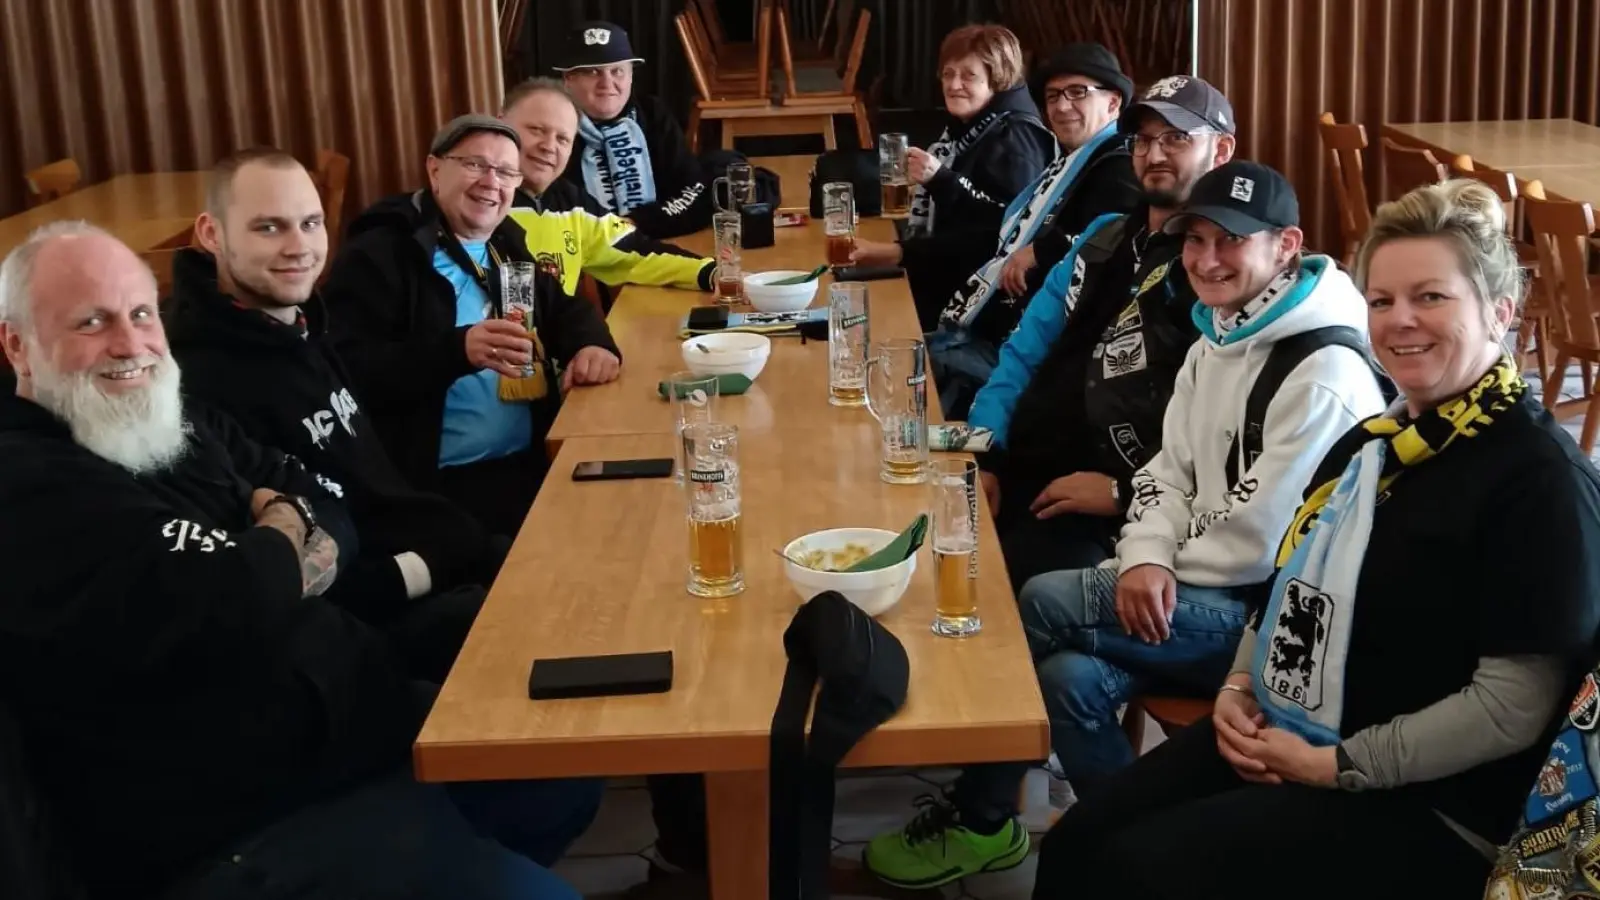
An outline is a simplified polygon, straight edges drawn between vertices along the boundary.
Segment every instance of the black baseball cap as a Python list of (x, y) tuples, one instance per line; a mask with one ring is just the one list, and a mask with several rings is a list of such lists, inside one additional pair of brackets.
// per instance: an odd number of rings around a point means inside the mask
[(608, 66), (623, 63), (643, 63), (644, 59), (634, 53), (627, 31), (612, 23), (601, 21), (591, 21), (578, 24), (569, 34), (561, 56), (562, 64), (552, 67), (555, 71), (564, 73), (575, 69)]
[(1271, 167), (1252, 161), (1236, 160), (1221, 165), (1200, 177), (1191, 190), (1188, 198), (1165, 223), (1163, 230), (1170, 234), (1180, 233), (1187, 227), (1186, 220), (1192, 216), (1207, 219), (1233, 235), (1246, 236), (1270, 229), (1281, 229), (1299, 225), (1299, 208), (1295, 190), (1282, 175)]
[(1103, 86), (1115, 89), (1120, 94), (1124, 107), (1130, 102), (1133, 92), (1133, 84), (1130, 78), (1123, 73), (1117, 56), (1102, 44), (1091, 42), (1078, 42), (1065, 45), (1040, 66), (1034, 77), (1035, 92), (1042, 97), (1046, 85), (1051, 79), (1064, 75), (1077, 74), (1091, 79)]
[(1227, 98), (1213, 86), (1198, 77), (1178, 75), (1164, 78), (1147, 87), (1137, 101), (1128, 106), (1120, 117), (1119, 129), (1127, 134), (1136, 131), (1144, 111), (1153, 112), (1174, 127), (1186, 131), (1208, 129), (1230, 135), (1235, 133), (1233, 110)]
[(511, 126), (498, 118), (482, 114), (467, 114), (454, 119), (441, 128), (430, 145), (430, 155), (437, 157), (447, 153), (468, 136), (474, 133), (487, 132), (502, 135), (509, 138), (521, 150), (521, 141), (518, 132)]

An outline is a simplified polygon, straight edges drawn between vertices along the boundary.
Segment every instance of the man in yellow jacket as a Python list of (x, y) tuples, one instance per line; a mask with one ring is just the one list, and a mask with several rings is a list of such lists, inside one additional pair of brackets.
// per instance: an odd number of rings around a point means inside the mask
[(608, 287), (629, 284), (668, 286), (710, 291), (715, 261), (643, 235), (629, 220), (607, 212), (580, 187), (559, 177), (569, 161), (578, 126), (578, 109), (564, 86), (553, 79), (535, 78), (509, 91), (500, 116), (522, 135), (521, 168), (524, 179), (509, 216), (526, 231), (528, 247), (541, 267), (555, 275), (567, 292), (577, 296), (579, 278), (586, 273)]

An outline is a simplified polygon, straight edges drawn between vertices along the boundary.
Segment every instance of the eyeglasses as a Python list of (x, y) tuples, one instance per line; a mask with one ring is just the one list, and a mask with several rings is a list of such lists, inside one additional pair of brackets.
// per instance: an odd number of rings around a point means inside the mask
[(475, 178), (480, 178), (487, 173), (493, 172), (497, 182), (507, 186), (518, 186), (523, 180), (523, 176), (520, 170), (514, 169), (499, 168), (486, 160), (476, 157), (448, 156), (443, 158), (456, 162)]
[(1092, 92), (1103, 92), (1108, 89), (1100, 86), (1079, 85), (1075, 84), (1058, 90), (1045, 90), (1044, 99), (1047, 106), (1053, 105), (1063, 98), (1074, 101), (1082, 100)]
[(1172, 156), (1184, 153), (1192, 147), (1196, 137), (1214, 133), (1203, 129), (1191, 132), (1177, 131), (1167, 131), (1153, 137), (1142, 134), (1134, 134), (1132, 141), (1131, 151), (1134, 156), (1147, 156), (1152, 144), (1159, 144), (1164, 155)]

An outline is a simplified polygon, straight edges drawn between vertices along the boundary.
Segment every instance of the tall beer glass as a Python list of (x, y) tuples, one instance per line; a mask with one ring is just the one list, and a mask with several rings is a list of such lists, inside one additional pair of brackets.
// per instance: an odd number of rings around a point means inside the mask
[(682, 433), (687, 475), (685, 488), (689, 537), (688, 592), (698, 597), (718, 598), (736, 595), (745, 590), (737, 427), (728, 424), (705, 423), (687, 425)]
[(738, 212), (718, 211), (712, 217), (716, 266), (714, 288), (714, 298), (719, 304), (737, 304), (743, 297), (742, 248), (742, 218)]
[(978, 469), (975, 462), (956, 460), (940, 460), (932, 464), (932, 549), (935, 575), (936, 609), (932, 630), (937, 636), (964, 637), (980, 633), (981, 623), (977, 608)]
[(716, 421), (716, 409), (719, 393), (719, 381), (715, 375), (701, 375), (687, 370), (672, 373), (667, 380), (668, 396), (673, 409), (676, 440), (674, 478), (680, 486), (685, 480), (685, 461), (682, 437), (685, 427), (692, 424), (704, 424)]
[(824, 224), (827, 262), (832, 266), (846, 266), (851, 265), (855, 242), (855, 204), (852, 185), (848, 182), (828, 182), (823, 189)]
[(839, 282), (830, 286), (829, 305), (829, 401), (832, 405), (857, 407), (866, 405), (866, 383), (870, 343), (867, 284), (859, 282)]

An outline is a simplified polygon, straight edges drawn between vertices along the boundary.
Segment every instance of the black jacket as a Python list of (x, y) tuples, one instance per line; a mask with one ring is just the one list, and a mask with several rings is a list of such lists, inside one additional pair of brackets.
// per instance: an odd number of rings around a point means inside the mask
[(932, 234), (902, 239), (902, 265), (907, 271), (923, 332), (935, 331), (943, 306), (979, 265), (991, 258), (1007, 205), (1034, 181), (1057, 154), (1057, 140), (1041, 120), (1026, 86), (997, 93), (984, 111), (965, 124), (951, 118), (947, 128), (953, 140), (994, 110), (1006, 113), (979, 140), (937, 171), (926, 187), (935, 205)]
[[(445, 396), (453, 382), (476, 371), (465, 355), (466, 326), (456, 327), (456, 295), (451, 283), (434, 269), (433, 259), (444, 223), (431, 194), (427, 190), (384, 198), (353, 221), (323, 289), (334, 347), (348, 369), (353, 386), (391, 456), (411, 484), (426, 488), (436, 485)], [(563, 293), (554, 277), (541, 271), (536, 289), (541, 338), (547, 352), (564, 367), (582, 347), (596, 345), (620, 354), (600, 313), (590, 304)], [(507, 260), (533, 262), (522, 228), (508, 218), (494, 231), (489, 243)], [(559, 399), (554, 392), (534, 409), (534, 444), (538, 444), (557, 411)], [(500, 316), (498, 295), (491, 315)]]
[[(639, 96), (635, 94), (619, 117), (631, 116), (638, 122), (647, 143), (656, 189), (656, 201), (624, 213), (646, 234), (656, 238), (672, 238), (696, 232), (710, 226), (713, 209), (709, 179), (702, 163), (691, 151), (683, 130), (664, 102), (652, 96)], [(583, 159), (588, 143), (580, 133), (574, 140), (570, 161), (561, 176), (587, 194), (583, 173)]]
[[(1006, 490), (1011, 496), (1037, 491), (1054, 478), (1080, 471), (1101, 472), (1119, 480), (1124, 508), (1131, 497), (1131, 476), (1160, 450), (1165, 411), (1177, 374), (1198, 332), (1189, 313), (1196, 299), (1182, 266), (1180, 236), (1145, 234), (1149, 211), (1144, 207), (1101, 229), (1078, 252), (1085, 271), (1065, 301), (1072, 307), (1063, 331), (1015, 404), (1005, 450), (985, 455), (984, 464), (1018, 487)], [(1135, 268), (1135, 241), (1141, 262)]]
[(231, 415), (254, 440), (296, 456), (313, 471), (339, 485), (366, 551), (389, 556), (412, 550), (428, 565), (436, 589), (487, 581), (493, 557), (488, 536), (473, 517), (440, 496), (415, 489), (398, 471), (349, 385), (350, 380), (328, 341), (325, 305), (317, 295), (304, 305), (299, 325), (287, 325), (256, 310), (241, 307), (218, 289), (215, 258), (198, 249), (183, 249), (176, 256), (167, 330), (172, 352), (184, 369), (186, 391)]
[[(1531, 390), (1474, 437), (1457, 439), (1437, 456), (1402, 471), (1377, 504), (1357, 584), (1344, 673), (1341, 737), (1418, 711), (1467, 687), (1482, 657), (1557, 656), (1567, 664), (1562, 699), (1576, 695), (1582, 677), (1594, 667), (1600, 608), (1600, 475)], [(1505, 843), (1519, 820), (1567, 710), (1551, 712), (1547, 733), (1527, 749), (1443, 778), (1401, 786), (1392, 793), (1444, 814), (1496, 845)], [(1306, 490), (1311, 491), (1340, 475), (1368, 437), (1358, 425), (1331, 447)]]
[(100, 897), (141, 897), (204, 856), (270, 822), (376, 773), (404, 765), (425, 709), (394, 663), (386, 641), (325, 601), (304, 598), (296, 550), (279, 531), (245, 526), (250, 486), (315, 492), (280, 454), (263, 451), (222, 420), (192, 408), (193, 452), (160, 478), (138, 478), (76, 444), (63, 423), (29, 400), (0, 397), (0, 558), (6, 577), (0, 597), (0, 683), (28, 742), (39, 786), (80, 873)]
[[(1142, 191), (1134, 172), (1126, 141), (1114, 138), (1098, 147), (1075, 182), (1066, 190), (1054, 210), (1047, 217), (1034, 239), (1035, 266), (1028, 275), (1028, 288), (1023, 297), (1014, 297), (998, 289), (973, 320), (973, 334), (999, 348), (1016, 327), (1030, 298), (1039, 291), (1050, 270), (1064, 258), (1074, 239), (1095, 219), (1104, 214), (1130, 212), (1139, 206)], [(992, 257), (992, 253), (977, 265), (986, 265)]]

